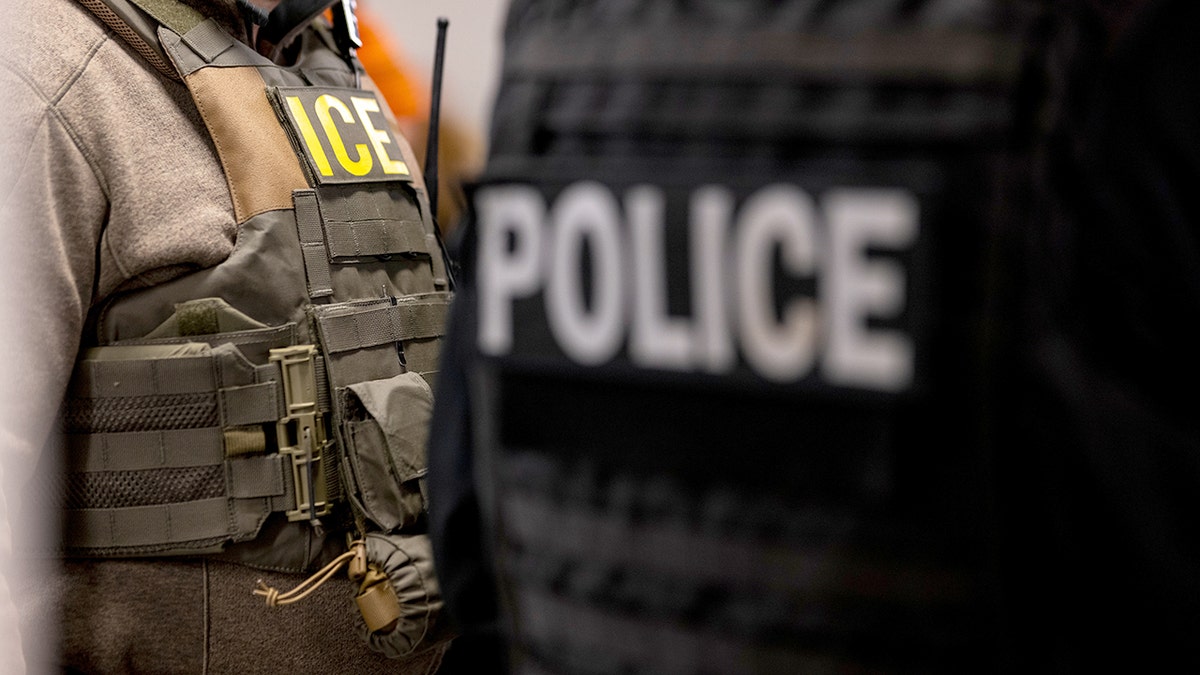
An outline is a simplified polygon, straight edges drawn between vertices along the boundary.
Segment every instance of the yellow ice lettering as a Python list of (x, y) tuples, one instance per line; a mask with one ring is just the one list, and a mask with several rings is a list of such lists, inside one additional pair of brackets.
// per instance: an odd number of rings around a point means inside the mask
[(307, 114), (299, 97), (287, 95), (286, 99), (292, 116), (300, 130), (304, 141), (309, 150), (314, 162), (323, 176), (333, 176), (333, 170), (325, 153), (315, 130)]
[(354, 118), (349, 108), (339, 99), (329, 94), (325, 94), (316, 99), (315, 111), (329, 140), (335, 156), (343, 168), (353, 176), (365, 176), (372, 170), (373, 162), (367, 144), (356, 144), (355, 148), (359, 156), (359, 160), (351, 160), (348, 154), (343, 140), (334, 122), (330, 113), (331, 108), (338, 112), (343, 123), (354, 124)]
[(375, 154), (379, 158), (383, 172), (389, 175), (403, 175), (408, 173), (407, 166), (403, 161), (393, 160), (388, 154), (384, 145), (392, 142), (390, 134), (386, 131), (376, 128), (369, 114), (381, 112), (378, 102), (374, 98), (351, 97), (351, 101), (375, 150)]

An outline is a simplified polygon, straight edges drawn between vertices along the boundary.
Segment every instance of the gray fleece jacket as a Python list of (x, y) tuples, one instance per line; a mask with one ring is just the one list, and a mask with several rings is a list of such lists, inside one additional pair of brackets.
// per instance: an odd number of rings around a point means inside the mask
[[(402, 665), (369, 652), (355, 630), (352, 581), (342, 579), (300, 605), (269, 611), (250, 592), (259, 576), (277, 587), (290, 588), (298, 579), (210, 561), (25, 562), (7, 554), (6, 511), (13, 528), (12, 549), (34, 550), (54, 539), (54, 522), (38, 504), (42, 491), (26, 488), (36, 462), (54, 455), (45, 451), (76, 355), (82, 344), (89, 313), (118, 291), (150, 285), (223, 261), (236, 246), (237, 232), (230, 195), (213, 144), (185, 86), (158, 73), (75, 0), (38, 0), (5, 8), (0, 57), (0, 383), (0, 559), (0, 644), (6, 646), (5, 574), (19, 610), (29, 672), (56, 671), (63, 665), (84, 672), (229, 673), (339, 672), (432, 672), (440, 658), (440, 648), (424, 652)], [(234, 0), (185, 0), (215, 18), (237, 38), (245, 40), (245, 21)], [(7, 666), (19, 667), (18, 658), (5, 656)], [(278, 40), (287, 30), (265, 34)]]

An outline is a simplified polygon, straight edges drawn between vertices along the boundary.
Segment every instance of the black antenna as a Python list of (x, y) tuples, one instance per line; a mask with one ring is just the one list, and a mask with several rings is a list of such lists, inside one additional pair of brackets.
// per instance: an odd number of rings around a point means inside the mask
[(448, 20), (444, 17), (439, 17), (437, 22), (438, 30), (435, 54), (428, 133), (424, 171), (426, 187), (433, 217), (436, 223), (438, 200), (438, 156), (440, 104), (446, 32), (448, 27)]

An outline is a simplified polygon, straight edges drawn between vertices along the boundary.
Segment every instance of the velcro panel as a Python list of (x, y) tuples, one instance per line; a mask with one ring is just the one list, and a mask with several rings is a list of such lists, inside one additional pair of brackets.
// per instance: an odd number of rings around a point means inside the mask
[[(121, 340), (118, 345), (125, 346), (205, 343), (215, 347), (222, 344), (235, 345), (243, 355), (253, 363), (266, 363), (270, 349), (296, 344), (298, 339), (296, 324), (290, 322), (279, 326), (239, 330), (221, 330), (213, 335), (165, 336), (153, 334), (144, 338)], [(272, 366), (274, 373), (279, 371)], [(224, 317), (217, 317), (219, 321)]]
[(291, 144), (266, 96), (266, 85), (255, 67), (206, 67), (186, 76), (185, 81), (212, 137), (226, 175), (238, 224), (264, 211), (293, 208), (292, 194), (294, 190), (307, 188), (308, 184)]
[(75, 509), (66, 511), (65, 540), (74, 548), (99, 548), (143, 546), (199, 540), (231, 535), (227, 500), (223, 497), (183, 503), (111, 509)]
[(316, 309), (325, 349), (329, 353), (339, 353), (398, 341), (437, 337), (443, 335), (448, 299), (442, 293), (398, 298), (395, 305), (386, 300), (348, 305), (339, 305)]
[(130, 0), (160, 23), (178, 33), (183, 34), (188, 32), (206, 19), (202, 13), (185, 3), (174, 0)]
[(80, 472), (133, 471), (162, 468), (183, 468), (221, 464), (224, 460), (221, 433), (217, 428), (192, 429), (115, 433), (67, 434), (69, 470)]

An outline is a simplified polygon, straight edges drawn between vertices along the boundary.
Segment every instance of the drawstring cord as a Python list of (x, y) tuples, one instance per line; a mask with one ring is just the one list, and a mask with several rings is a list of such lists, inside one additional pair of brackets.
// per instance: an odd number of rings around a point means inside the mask
[[(327, 581), (339, 571), (341, 567), (357, 558), (362, 559), (365, 563), (365, 541), (357, 540), (351, 543), (351, 549), (336, 558), (323, 568), (288, 592), (282, 593), (277, 589), (268, 585), (260, 578), (257, 583), (257, 587), (252, 591), (254, 595), (264, 597), (267, 605), (272, 608), (296, 603), (304, 599)], [(356, 571), (352, 565), (352, 578)]]

